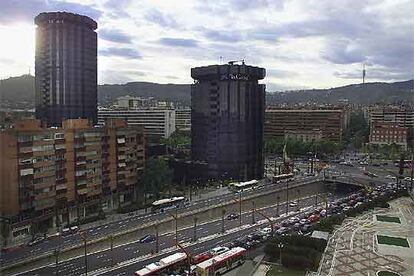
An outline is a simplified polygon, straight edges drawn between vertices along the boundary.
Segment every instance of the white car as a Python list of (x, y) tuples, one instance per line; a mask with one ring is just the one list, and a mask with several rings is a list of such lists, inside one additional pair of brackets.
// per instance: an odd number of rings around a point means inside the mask
[(289, 203), (289, 206), (292, 207), (297, 207), (298, 205), (298, 203), (294, 201), (293, 201)]
[(271, 234), (271, 228), (269, 227), (267, 227), (262, 229), (261, 228), (260, 233), (262, 233), (263, 235), (267, 235)]
[(222, 247), (218, 246), (220, 247), (216, 247), (211, 250), (210, 253), (214, 256), (221, 254), (230, 250), (228, 247)]

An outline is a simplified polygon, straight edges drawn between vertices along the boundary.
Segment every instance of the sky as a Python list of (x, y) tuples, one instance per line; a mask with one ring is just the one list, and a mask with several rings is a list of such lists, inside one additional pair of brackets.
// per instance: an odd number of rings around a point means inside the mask
[(124, 83), (134, 81), (143, 81), (163, 83), (192, 83), (190, 71), (192, 67), (226, 63), (227, 61), (244, 59), (247, 65), (260, 66), (266, 68), (266, 77), (262, 82), (266, 84), (268, 91), (291, 90), (309, 88), (327, 88), (361, 82), (363, 63), (367, 69), (366, 82), (382, 81), (388, 82), (412, 79), (414, 75), (414, 2), (409, 0), (216, 0), (22, 0), (0, 0), (0, 79), (34, 72), (35, 26), (33, 20), (38, 13), (48, 11), (66, 11), (89, 16), (98, 22), (98, 84)]

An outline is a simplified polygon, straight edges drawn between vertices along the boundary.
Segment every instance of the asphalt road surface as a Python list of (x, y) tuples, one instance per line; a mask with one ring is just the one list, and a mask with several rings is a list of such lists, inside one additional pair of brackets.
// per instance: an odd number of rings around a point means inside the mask
[[(135, 258), (155, 252), (155, 242), (147, 243), (139, 243), (139, 236), (136, 241), (114, 248), (112, 254), (110, 249), (88, 255), (88, 271), (93, 271), (102, 268), (111, 266), (111, 257), (114, 263), (120, 263)], [(207, 241), (198, 243), (188, 246), (189, 251), (193, 254), (207, 251), (214, 247), (236, 239), (251, 232), (260, 227), (268, 227), (267, 223), (262, 225), (253, 225), (248, 229), (242, 229), (236, 232), (228, 234), (220, 235)], [(59, 264), (59, 275), (77, 275), (82, 274), (85, 270), (85, 261), (84, 256), (80, 256), (71, 260)], [(122, 267), (116, 270), (102, 275), (130, 275), (135, 271), (152, 262), (163, 257), (163, 254), (158, 256), (140, 261), (130, 265)], [(206, 237), (215, 234), (221, 233), (221, 219), (203, 224), (197, 226), (197, 237)], [(174, 247), (175, 232), (170, 232), (159, 236), (159, 250)], [(189, 227), (178, 231), (178, 239), (180, 243), (192, 242), (194, 227)], [(55, 271), (55, 265), (48, 266), (33, 270), (19, 275), (52, 275)], [(228, 230), (239, 227), (239, 219), (231, 220), (225, 219), (225, 229)], [(260, 210), (267, 216), (276, 217), (277, 206), (271, 206)], [(252, 224), (252, 212), (248, 211), (242, 214), (242, 225), (247, 225)], [(311, 197), (299, 201), (302, 208), (315, 205), (315, 197)], [(279, 204), (279, 213), (282, 215), (286, 210), (286, 202)], [(255, 213), (255, 221), (263, 220), (264, 218)], [(290, 212), (297, 211), (297, 207), (288, 207)]]
[[(56, 238), (50, 238), (39, 244), (31, 246), (25, 246), (13, 251), (1, 254), (0, 259), (0, 264), (3, 265), (10, 264), (24, 260), (37, 254), (42, 254), (53, 251), (57, 246), (61, 249), (83, 244), (78, 232), (69, 235)], [(105, 237), (112, 234), (141, 226), (142, 225), (167, 218), (171, 218), (166, 213), (148, 213), (147, 214), (128, 217), (121, 220), (104, 223), (102, 225), (85, 229), (80, 226), (81, 229), (87, 231), (87, 236), (91, 239), (95, 239)], [(216, 205), (234, 198), (234, 193), (227, 193), (225, 194), (192, 202), (186, 207), (178, 210), (178, 214), (186, 212), (189, 212), (206, 207)], [(278, 184), (268, 183), (261, 185), (254, 190), (243, 192), (243, 197), (261, 193), (282, 188)], [(297, 179), (289, 184), (291, 186), (317, 178), (314, 177), (306, 177)]]

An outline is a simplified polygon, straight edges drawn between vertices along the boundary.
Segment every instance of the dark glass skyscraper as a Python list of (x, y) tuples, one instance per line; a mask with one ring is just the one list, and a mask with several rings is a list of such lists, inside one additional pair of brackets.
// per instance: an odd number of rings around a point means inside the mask
[(263, 177), (264, 164), (263, 149), (263, 133), (265, 98), (265, 85), (257, 83), (265, 77), (265, 69), (246, 65), (244, 63), (240, 65), (229, 64), (225, 65), (215, 65), (192, 68), (191, 75), (195, 82), (192, 86), (191, 104), (192, 108), (191, 118), (192, 130), (192, 160), (197, 161), (203, 161), (208, 163), (208, 171), (204, 177), (217, 178), (230, 178), (241, 180), (259, 179)]
[(51, 126), (60, 126), (63, 119), (86, 118), (97, 123), (97, 32), (96, 34), (97, 23), (89, 17), (65, 12), (40, 13), (35, 19), (36, 32), (35, 74), (36, 98), (36, 117)]

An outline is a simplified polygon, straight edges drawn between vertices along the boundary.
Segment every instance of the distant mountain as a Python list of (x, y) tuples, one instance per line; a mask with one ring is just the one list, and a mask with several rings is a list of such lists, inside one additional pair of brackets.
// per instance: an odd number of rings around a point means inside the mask
[(131, 83), (110, 85), (107, 84), (98, 86), (98, 100), (101, 105), (108, 105), (112, 104), (117, 97), (129, 95), (131, 96), (154, 97), (158, 99), (163, 100), (178, 102), (182, 102), (183, 104), (190, 105), (191, 93), (191, 84), (163, 84), (144, 82), (129, 82)]
[[(268, 92), (266, 102), (270, 104), (310, 102), (323, 103), (335, 103), (342, 99), (346, 99), (351, 103), (361, 104), (384, 103), (391, 103), (408, 102), (414, 104), (413, 80), (390, 83), (375, 83), (357, 84), (328, 89), (318, 89), (280, 92)], [(108, 106), (118, 97), (128, 95), (132, 96), (153, 97), (158, 99), (179, 102), (189, 105), (191, 100), (191, 84), (163, 84), (144, 82), (131, 82), (124, 84), (117, 84), (111, 85), (107, 84), (98, 86), (98, 101), (100, 105)], [(0, 106), (3, 108), (17, 108), (26, 109), (34, 107), (34, 77), (30, 75), (23, 75), (19, 77), (13, 77), (6, 79), (0, 81)]]
[(414, 104), (413, 80), (408, 81), (389, 83), (378, 82), (374, 83), (356, 84), (339, 87), (328, 89), (318, 89), (267, 93), (267, 104), (286, 103), (312, 102), (319, 103), (329, 103), (333, 104), (342, 99), (347, 99), (349, 103), (360, 104), (365, 104), (382, 103), (387, 104), (405, 102)]

